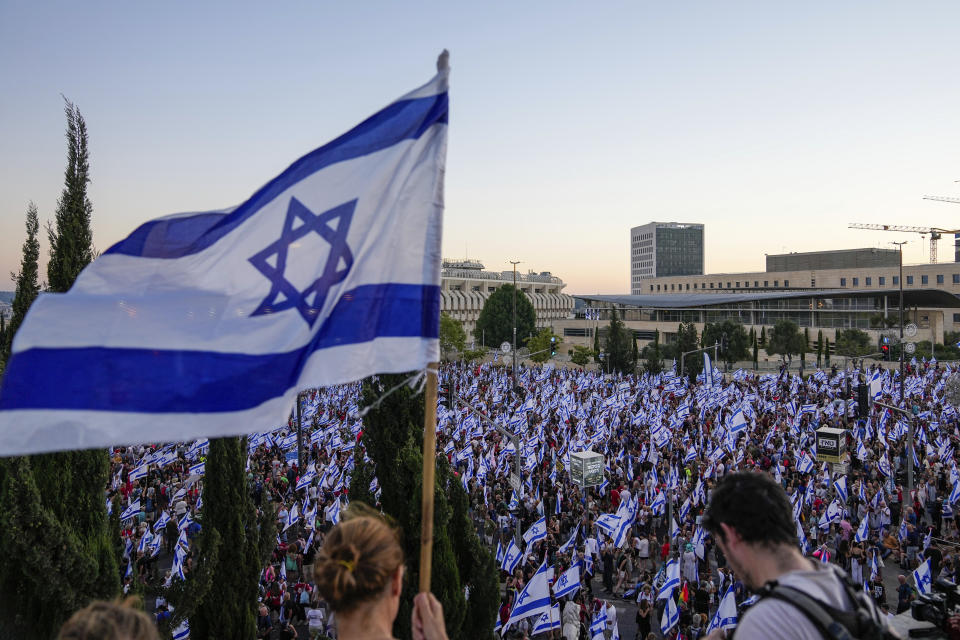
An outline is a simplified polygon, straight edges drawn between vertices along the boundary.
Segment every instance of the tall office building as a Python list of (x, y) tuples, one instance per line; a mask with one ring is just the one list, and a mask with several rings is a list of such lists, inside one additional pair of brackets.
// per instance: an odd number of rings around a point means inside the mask
[(631, 229), (631, 295), (638, 295), (642, 293), (642, 280), (648, 278), (687, 275), (704, 275), (704, 224), (699, 224), (651, 222)]

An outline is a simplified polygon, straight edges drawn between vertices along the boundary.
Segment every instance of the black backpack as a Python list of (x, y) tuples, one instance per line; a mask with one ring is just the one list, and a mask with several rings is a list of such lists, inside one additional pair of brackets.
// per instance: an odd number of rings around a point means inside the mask
[(802, 612), (819, 631), (823, 638), (830, 640), (848, 640), (871, 639), (893, 640), (901, 637), (888, 626), (883, 613), (879, 610), (872, 598), (843, 571), (834, 565), (822, 565), (818, 564), (821, 568), (832, 571), (842, 584), (847, 595), (854, 607), (852, 611), (838, 609), (806, 594), (798, 589), (780, 584), (775, 581), (768, 582), (757, 594), (762, 598), (771, 597), (789, 603)]

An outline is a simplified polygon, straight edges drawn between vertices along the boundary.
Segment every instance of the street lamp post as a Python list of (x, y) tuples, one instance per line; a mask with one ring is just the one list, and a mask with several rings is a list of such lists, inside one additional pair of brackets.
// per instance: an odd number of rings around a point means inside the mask
[(513, 339), (512, 343), (513, 355), (513, 370), (514, 386), (515, 390), (519, 385), (517, 375), (517, 314), (517, 299), (516, 266), (521, 261), (509, 261), (513, 266)]
[[(891, 243), (899, 247), (899, 311), (900, 363), (900, 382), (899, 405), (903, 406), (905, 389), (905, 364), (903, 343), (904, 333), (904, 308), (903, 285), (903, 266), (902, 247), (907, 241)], [(914, 421), (910, 419), (908, 432), (907, 473), (908, 492), (912, 493), (914, 487), (913, 480)]]

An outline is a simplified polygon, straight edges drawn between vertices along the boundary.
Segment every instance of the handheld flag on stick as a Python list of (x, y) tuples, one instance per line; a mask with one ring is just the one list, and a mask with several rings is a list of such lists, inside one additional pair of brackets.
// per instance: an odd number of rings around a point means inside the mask
[(305, 155), (238, 206), (226, 211), (174, 215), (143, 224), (85, 268), (67, 293), (39, 295), (18, 331), (0, 391), (0, 456), (237, 434), (266, 429), (287, 419), (299, 389), (351, 382), (373, 374), (421, 370), (439, 358), (439, 333), (442, 191), (448, 115), (446, 54), (442, 55), (439, 73), (427, 84), (400, 98), (339, 138)]

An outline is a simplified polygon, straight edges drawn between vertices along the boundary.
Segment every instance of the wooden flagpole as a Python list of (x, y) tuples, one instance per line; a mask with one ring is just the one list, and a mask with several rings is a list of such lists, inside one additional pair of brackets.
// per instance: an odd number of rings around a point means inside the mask
[(431, 583), (434, 512), (434, 504), (436, 432), (436, 418), (438, 387), (437, 372), (439, 363), (435, 362), (428, 364), (425, 394), (425, 409), (423, 443), (422, 500), (422, 519), (419, 579), (419, 592), (429, 592)]

